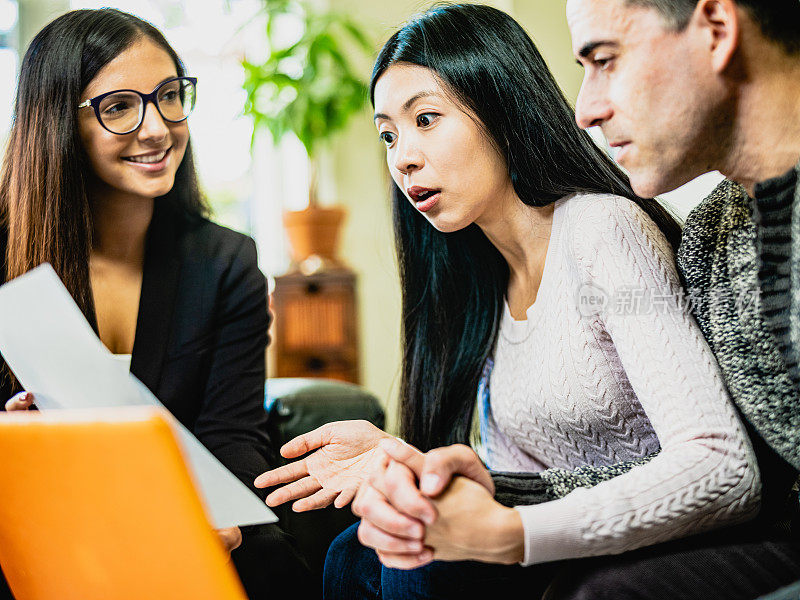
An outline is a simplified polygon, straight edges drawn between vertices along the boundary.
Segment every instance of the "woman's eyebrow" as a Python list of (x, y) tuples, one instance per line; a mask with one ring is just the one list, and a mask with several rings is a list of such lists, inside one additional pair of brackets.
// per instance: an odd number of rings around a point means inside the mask
[[(419, 100), (426, 97), (437, 96), (439, 95), (435, 90), (425, 90), (417, 93), (404, 102), (401, 108), (401, 112), (405, 112), (409, 110), (412, 105)], [(384, 113), (375, 113), (373, 120), (382, 119), (391, 120), (389, 116)]]
[(422, 98), (434, 96), (438, 96), (437, 92), (433, 90), (426, 90), (417, 93), (407, 100), (402, 106), (402, 111), (404, 112), (408, 111), (413, 104)]
[[(154, 89), (160, 85), (170, 80), (178, 78), (178, 75), (171, 75), (166, 77), (157, 83), (153, 89)], [(133, 88), (117, 88), (120, 90), (128, 90)], [(114, 91), (118, 91), (116, 90), (111, 90)]]

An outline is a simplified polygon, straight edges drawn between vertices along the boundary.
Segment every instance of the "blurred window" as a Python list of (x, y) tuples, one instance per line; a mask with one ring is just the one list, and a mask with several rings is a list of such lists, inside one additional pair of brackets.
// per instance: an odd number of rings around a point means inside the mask
[(18, 0), (0, 0), (0, 140), (4, 147), (11, 123), (16, 84), (18, 65), (18, 41), (19, 37), (18, 26)]

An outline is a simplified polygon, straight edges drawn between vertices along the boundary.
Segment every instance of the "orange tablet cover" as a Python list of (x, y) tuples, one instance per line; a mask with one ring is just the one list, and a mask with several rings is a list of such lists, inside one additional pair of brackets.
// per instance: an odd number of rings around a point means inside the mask
[(138, 407), (107, 410), (0, 413), (0, 562), (17, 600), (137, 600), (161, 598), (203, 600), (242, 599), (246, 598), (228, 556), (212, 528), (192, 482), (170, 426), (157, 408)]

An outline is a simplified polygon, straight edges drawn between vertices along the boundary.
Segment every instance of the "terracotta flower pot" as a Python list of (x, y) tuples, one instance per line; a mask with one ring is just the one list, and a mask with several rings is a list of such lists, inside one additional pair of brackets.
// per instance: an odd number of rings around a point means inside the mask
[(293, 263), (300, 264), (311, 256), (315, 255), (334, 264), (339, 262), (336, 256), (340, 229), (347, 212), (341, 207), (323, 207), (311, 206), (301, 211), (288, 211), (284, 213), (283, 220), (291, 248), (291, 256)]

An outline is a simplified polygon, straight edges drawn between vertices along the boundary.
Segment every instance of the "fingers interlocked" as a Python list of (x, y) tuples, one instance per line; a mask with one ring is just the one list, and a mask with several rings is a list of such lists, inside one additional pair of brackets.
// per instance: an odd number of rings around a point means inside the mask
[(353, 512), (362, 518), (358, 533), (361, 543), (375, 549), (384, 564), (389, 567), (409, 569), (424, 565), (434, 559), (432, 550), (424, 546), (425, 524), (434, 523), (436, 512), (431, 503), (418, 491), (414, 472), (408, 466), (391, 460), (386, 467), (373, 473), (367, 482), (362, 485), (353, 504)]

